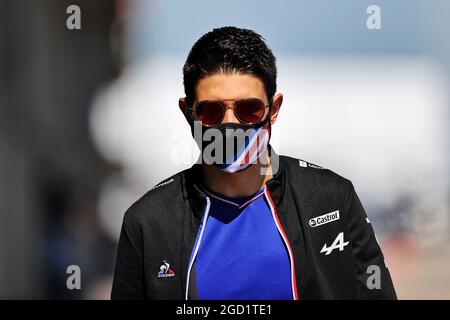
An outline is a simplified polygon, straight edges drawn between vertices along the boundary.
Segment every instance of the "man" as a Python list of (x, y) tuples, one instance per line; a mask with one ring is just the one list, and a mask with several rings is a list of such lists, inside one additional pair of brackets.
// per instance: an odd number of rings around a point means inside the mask
[(381, 251), (370, 223), (350, 181), (331, 171), (304, 161), (285, 156), (278, 156), (269, 143), (272, 127), (276, 121), (283, 99), (282, 94), (276, 92), (276, 71), (275, 58), (261, 36), (249, 30), (224, 26), (206, 34), (195, 43), (188, 56), (183, 71), (186, 97), (179, 99), (179, 105), (202, 152), (198, 163), (160, 183), (130, 207), (125, 214), (119, 244), (116, 267), (111, 297), (115, 299), (330, 299), (395, 299), (396, 295)]

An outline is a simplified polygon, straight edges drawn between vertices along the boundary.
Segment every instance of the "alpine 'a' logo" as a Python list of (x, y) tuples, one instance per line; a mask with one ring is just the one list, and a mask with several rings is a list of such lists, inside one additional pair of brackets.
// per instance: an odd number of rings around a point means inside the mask
[(335, 221), (340, 219), (339, 210), (338, 210), (310, 219), (309, 221), (309, 225), (312, 227), (316, 227)]
[(321, 253), (325, 253), (325, 255), (329, 255), (333, 250), (338, 249), (340, 250), (338, 251), (343, 251), (345, 246), (349, 245), (349, 241), (344, 242), (344, 232), (342, 232), (338, 234), (338, 235), (330, 246), (329, 248), (326, 243), (325, 243), (320, 252)]

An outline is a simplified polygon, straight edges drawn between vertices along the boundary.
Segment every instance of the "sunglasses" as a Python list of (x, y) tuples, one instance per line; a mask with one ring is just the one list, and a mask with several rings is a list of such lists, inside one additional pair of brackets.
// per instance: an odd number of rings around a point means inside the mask
[[(261, 122), (264, 117), (266, 108), (271, 105), (271, 100), (268, 105), (258, 98), (247, 98), (236, 101), (236, 102), (233, 106), (233, 110), (236, 117), (241, 123), (250, 124), (255, 124)], [(203, 126), (211, 126), (221, 124), (225, 115), (225, 113), (228, 108), (224, 102), (219, 100), (205, 100), (199, 102), (192, 108), (192, 112), (196, 119), (201, 122)]]

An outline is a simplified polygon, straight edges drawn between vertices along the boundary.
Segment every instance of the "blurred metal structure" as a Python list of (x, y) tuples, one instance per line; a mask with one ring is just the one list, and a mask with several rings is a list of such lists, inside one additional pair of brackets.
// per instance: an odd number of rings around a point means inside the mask
[[(65, 284), (65, 265), (77, 262), (74, 256), (52, 256), (59, 238), (67, 239), (69, 248), (73, 245), (78, 246), (65, 254), (90, 255), (82, 261), (92, 261), (92, 269), (86, 269), (86, 280), (102, 267), (98, 260), (91, 257), (100, 254), (97, 240), (88, 240), (87, 236), (98, 237), (95, 209), (98, 184), (108, 166), (96, 153), (91, 144), (87, 118), (92, 95), (101, 83), (114, 77), (118, 71), (113, 59), (110, 42), (111, 28), (115, 15), (115, 1), (65, 1), (43, 0), (38, 1), (2, 0), (0, 14), (0, 190), (0, 298), (34, 298), (77, 297), (79, 293), (61, 289)], [(66, 27), (66, 8), (73, 3), (82, 7), (82, 29), (70, 31)], [(82, 248), (80, 241), (95, 243), (97, 251), (76, 252)]]

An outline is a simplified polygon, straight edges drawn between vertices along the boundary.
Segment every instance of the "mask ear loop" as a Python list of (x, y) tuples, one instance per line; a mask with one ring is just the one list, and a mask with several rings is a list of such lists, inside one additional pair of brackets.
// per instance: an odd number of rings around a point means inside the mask
[(269, 133), (269, 140), (270, 142), (271, 134), (271, 130), (272, 132), (271, 126), (271, 122), (270, 120), (272, 107), (273, 99), (273, 95), (269, 102), (269, 112), (267, 118)]
[(272, 149), (270, 145), (271, 134), (272, 132), (271, 123), (270, 119), (272, 107), (273, 99), (273, 95), (269, 102), (269, 112), (266, 120), (268, 124), (269, 135), (268, 150), (268, 155), (270, 159), (271, 157), (271, 153)]

